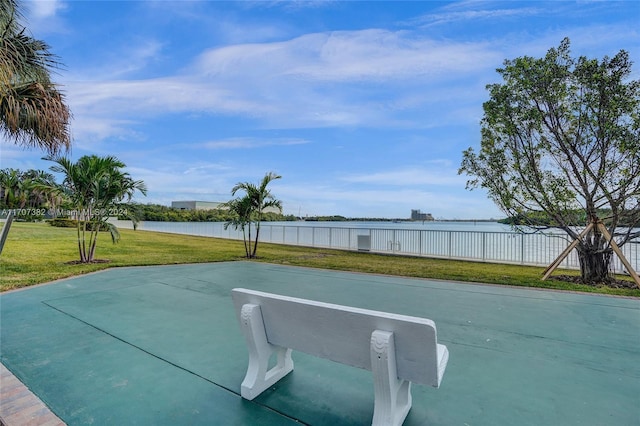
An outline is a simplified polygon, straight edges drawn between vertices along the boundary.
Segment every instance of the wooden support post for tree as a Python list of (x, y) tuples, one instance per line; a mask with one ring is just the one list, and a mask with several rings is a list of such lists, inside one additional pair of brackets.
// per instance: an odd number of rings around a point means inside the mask
[(640, 278), (634, 269), (628, 261), (619, 247), (615, 241), (602, 222), (598, 222), (598, 228), (602, 233), (608, 240), (613, 250), (619, 258), (627, 270), (627, 271), (635, 282), (637, 287), (640, 288)]
[(7, 216), (7, 218), (4, 224), (3, 225), (2, 230), (0, 236), (0, 254), (2, 251), (9, 232), (13, 219), (14, 214), (13, 210), (10, 210)]
[[(634, 269), (628, 261), (615, 241), (602, 222), (598, 221), (596, 224), (598, 229), (607, 239), (613, 250), (625, 267), (627, 271), (635, 282), (637, 287), (640, 288), (640, 278)], [(578, 239), (576, 239), (555, 259), (553, 263), (548, 266), (544, 272), (542, 280), (546, 280), (577, 245), (582, 237), (586, 235), (593, 227), (595, 223), (590, 223), (580, 234)]]
[(546, 268), (543, 275), (542, 280), (546, 280), (555, 270), (569, 254), (579, 243), (582, 237), (583, 237), (592, 229), (594, 224), (590, 223), (580, 234), (578, 238), (573, 241), (550, 265)]

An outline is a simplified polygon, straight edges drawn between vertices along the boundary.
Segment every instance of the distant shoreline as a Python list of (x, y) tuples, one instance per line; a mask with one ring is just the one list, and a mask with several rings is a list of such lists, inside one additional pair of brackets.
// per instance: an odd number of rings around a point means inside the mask
[(438, 222), (498, 222), (505, 219), (497, 219), (493, 218), (487, 219), (443, 219), (423, 220), (404, 218), (349, 218), (341, 216), (315, 216), (311, 217), (299, 218), (299, 221), (312, 222), (411, 222), (418, 223), (425, 222), (425, 223)]

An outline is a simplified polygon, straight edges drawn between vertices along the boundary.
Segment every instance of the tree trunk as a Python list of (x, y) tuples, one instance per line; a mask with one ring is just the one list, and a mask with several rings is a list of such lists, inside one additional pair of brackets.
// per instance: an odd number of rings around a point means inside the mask
[(251, 244), (252, 240), (251, 233), (251, 221), (249, 221), (248, 224), (248, 246), (246, 249), (246, 256), (247, 258), (251, 258)]
[(585, 284), (593, 285), (601, 283), (607, 283), (611, 282), (611, 276), (609, 268), (612, 254), (611, 248), (596, 250), (593, 247), (583, 248), (578, 247), (578, 254), (582, 279)]
[(84, 248), (84, 230), (80, 229), (82, 225), (80, 220), (77, 220), (77, 238), (79, 254), (80, 258), (80, 262), (84, 263), (86, 262), (86, 258)]
[(254, 245), (253, 250), (251, 256), (251, 258), (256, 258), (257, 249), (259, 237), (260, 230), (260, 226), (259, 221), (258, 224), (256, 226), (256, 231)]
[(88, 257), (87, 262), (91, 262), (94, 260), (96, 245), (97, 247), (97, 240), (99, 233), (101, 225), (101, 223), (99, 222), (93, 222), (92, 229), (90, 235), (90, 248)]
[(244, 224), (242, 225), (243, 241), (245, 250), (245, 254), (247, 258), (248, 257), (249, 249), (248, 250), (247, 239), (246, 228)]

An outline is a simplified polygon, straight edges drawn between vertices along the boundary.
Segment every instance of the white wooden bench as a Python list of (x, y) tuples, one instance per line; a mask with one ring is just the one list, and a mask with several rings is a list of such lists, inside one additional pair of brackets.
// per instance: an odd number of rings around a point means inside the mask
[[(411, 382), (439, 387), (448, 361), (447, 347), (438, 343), (435, 322), (427, 319), (337, 305), (238, 288), (232, 290), (232, 296), (239, 322), (245, 336), (249, 352), (249, 363), (246, 375), (241, 385), (241, 394), (244, 399), (252, 400), (294, 369), (291, 352), (295, 350), (348, 365), (369, 370), (373, 373), (375, 395), (373, 425), (402, 425), (411, 407)], [(272, 355), (277, 356), (277, 364), (269, 369), (269, 361)]]

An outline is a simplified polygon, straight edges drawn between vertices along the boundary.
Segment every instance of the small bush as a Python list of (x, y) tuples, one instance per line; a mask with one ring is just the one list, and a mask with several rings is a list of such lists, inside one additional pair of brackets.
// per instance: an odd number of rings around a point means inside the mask
[[(51, 226), (67, 228), (76, 228), (78, 224), (77, 220), (66, 218), (54, 218), (56, 219), (51, 219), (47, 221)], [(107, 227), (106, 223), (100, 222), (99, 227), (100, 225), (99, 231), (108, 231), (108, 227)], [(95, 223), (93, 222), (87, 222), (86, 230), (90, 231), (94, 229)]]
[(77, 225), (77, 220), (75, 220), (67, 218), (54, 218), (46, 221), (52, 226), (56, 227), (71, 228), (75, 228)]

